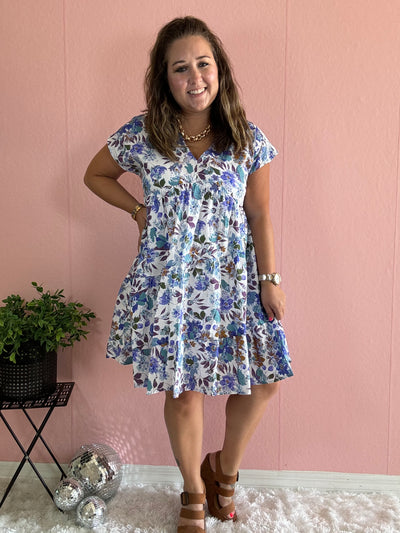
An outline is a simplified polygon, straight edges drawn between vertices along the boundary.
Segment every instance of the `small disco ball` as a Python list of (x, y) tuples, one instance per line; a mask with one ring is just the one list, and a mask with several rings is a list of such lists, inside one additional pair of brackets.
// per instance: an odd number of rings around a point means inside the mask
[(94, 494), (105, 500), (111, 498), (117, 491), (121, 482), (122, 476), (122, 467), (120, 458), (117, 452), (107, 445), (103, 444), (90, 444), (81, 446), (80, 449), (71, 461), (68, 468), (68, 476), (77, 479), (83, 484), (86, 496)]
[(64, 511), (68, 511), (75, 508), (78, 504), (84, 497), (84, 488), (81, 482), (75, 479), (71, 478), (63, 478), (58, 484), (54, 492), (53, 499), (56, 505), (60, 510)]
[(105, 502), (97, 496), (92, 496), (87, 497), (79, 503), (76, 511), (78, 524), (90, 528), (95, 528), (103, 523), (106, 515), (107, 509)]

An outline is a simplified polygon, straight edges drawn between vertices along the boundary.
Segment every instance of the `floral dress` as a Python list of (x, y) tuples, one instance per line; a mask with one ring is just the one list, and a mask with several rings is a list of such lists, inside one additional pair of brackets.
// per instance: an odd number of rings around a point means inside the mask
[(219, 154), (210, 147), (196, 160), (180, 136), (176, 151), (177, 161), (172, 161), (162, 155), (150, 144), (142, 115), (134, 118), (108, 139), (110, 153), (120, 167), (141, 177), (147, 211), (147, 224), (143, 233), (139, 252), (119, 291), (115, 307), (106, 355), (124, 365), (133, 364), (134, 386), (146, 388), (149, 394), (171, 390), (175, 398), (185, 391), (196, 391), (209, 395), (234, 394), (251, 394), (251, 385), (275, 382), (292, 375), (286, 339), (281, 323), (275, 319), (270, 322), (261, 304), (255, 253), (251, 234), (243, 207), (247, 176), (273, 159), (278, 152), (254, 124), (248, 123), (254, 135), (253, 150), (248, 150), (238, 158), (231, 149)]

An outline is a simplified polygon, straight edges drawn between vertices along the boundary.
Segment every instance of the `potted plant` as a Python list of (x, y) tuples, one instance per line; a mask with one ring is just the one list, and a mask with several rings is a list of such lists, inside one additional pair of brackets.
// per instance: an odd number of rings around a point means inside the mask
[(26, 302), (20, 295), (12, 294), (3, 300), (4, 306), (0, 306), (0, 393), (2, 399), (23, 400), (39, 398), (54, 391), (57, 383), (57, 348), (71, 346), (76, 342), (87, 337), (88, 332), (85, 328), (90, 320), (95, 318), (95, 314), (78, 302), (65, 303), (65, 297), (62, 289), (53, 292), (45, 291), (42, 286), (32, 282), (38, 294), (36, 298)]

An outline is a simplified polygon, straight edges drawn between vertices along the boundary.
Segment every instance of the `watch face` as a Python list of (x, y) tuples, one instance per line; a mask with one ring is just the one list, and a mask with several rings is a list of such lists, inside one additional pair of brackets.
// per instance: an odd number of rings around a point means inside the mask
[(279, 273), (275, 273), (273, 276), (273, 280), (272, 280), (275, 285), (279, 285), (281, 281), (281, 275), (280, 277)]

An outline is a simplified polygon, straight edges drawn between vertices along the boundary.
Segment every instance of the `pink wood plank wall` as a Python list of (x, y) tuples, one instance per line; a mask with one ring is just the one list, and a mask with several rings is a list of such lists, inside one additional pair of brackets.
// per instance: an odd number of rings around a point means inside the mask
[[(36, 280), (51, 288), (64, 287), (67, 293), (91, 306), (99, 317), (88, 340), (60, 356), (60, 378), (77, 382), (69, 407), (58, 410), (47, 428), (48, 439), (66, 463), (79, 445), (89, 441), (108, 442), (119, 450), (127, 464), (174, 464), (162, 418), (163, 395), (148, 397), (141, 391), (132, 389), (130, 369), (103, 358), (116, 292), (136, 252), (137, 230), (127, 215), (103, 204), (83, 187), (82, 176), (91, 157), (104, 143), (107, 136), (145, 107), (141, 88), (149, 50), (159, 26), (175, 16), (190, 14), (204, 18), (223, 40), (232, 60), (250, 119), (262, 127), (281, 154), (272, 164), (273, 210), (278, 258), (288, 298), (286, 326), (297, 376), (285, 383), (260, 425), (243, 462), (243, 468), (335, 471), (400, 474), (400, 393), (397, 384), (400, 372), (399, 189), (400, 4), (392, 0), (358, 0), (322, 2), (318, 0), (203, 0), (141, 2), (134, 0), (0, 0), (1, 78), (1, 258), (0, 298), (17, 291), (30, 298), (29, 281)], [(222, 438), (223, 397), (206, 401), (205, 451), (217, 448)], [(19, 456), (4, 428), (0, 430), (0, 461), (18, 460)], [(29, 436), (18, 413), (13, 413), (12, 421), (25, 438)], [(122, 179), (137, 194), (141, 194), (137, 179), (127, 175)], [(47, 455), (39, 449), (35, 459), (47, 461)]]

